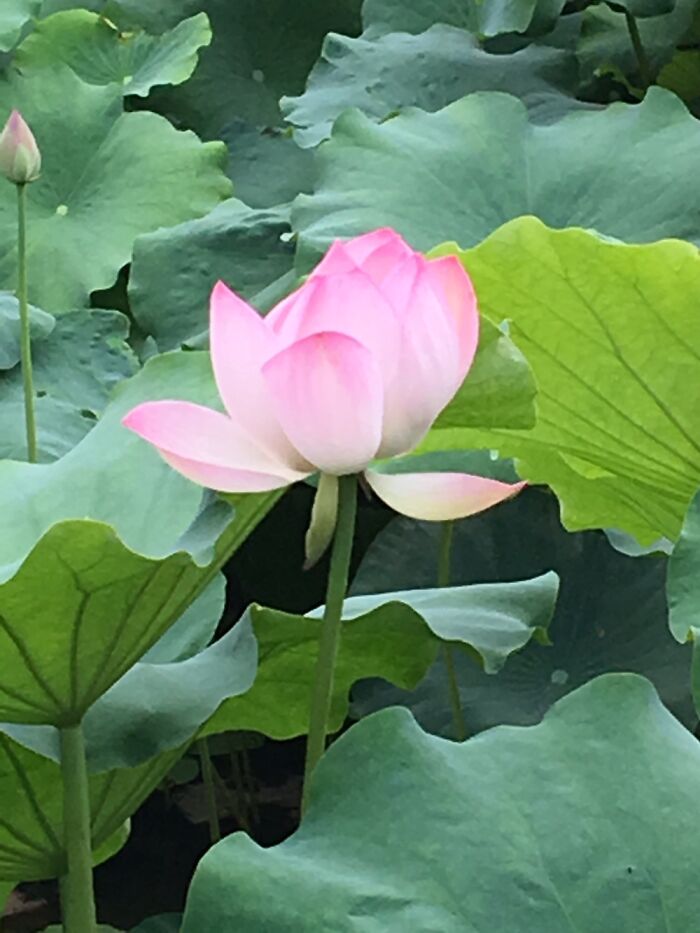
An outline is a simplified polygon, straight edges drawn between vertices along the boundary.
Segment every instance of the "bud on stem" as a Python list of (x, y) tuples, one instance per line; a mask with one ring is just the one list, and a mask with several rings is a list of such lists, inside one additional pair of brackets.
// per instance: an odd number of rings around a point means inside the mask
[(26, 122), (17, 110), (13, 110), (0, 136), (0, 172), (10, 181), (19, 186), (36, 180), (39, 176), (41, 168), (41, 155), (34, 136)]

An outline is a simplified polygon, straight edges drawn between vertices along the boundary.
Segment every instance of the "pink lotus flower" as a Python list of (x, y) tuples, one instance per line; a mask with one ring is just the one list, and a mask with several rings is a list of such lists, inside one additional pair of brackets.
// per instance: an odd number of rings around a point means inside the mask
[(41, 168), (41, 156), (34, 135), (21, 115), (17, 110), (13, 110), (0, 135), (0, 172), (9, 180), (16, 184), (23, 184), (36, 180), (39, 176)]
[(333, 476), (363, 472), (369, 485), (382, 500), (397, 511), (418, 519), (447, 520), (474, 514), (516, 494), (523, 486), (460, 473), (389, 474), (370, 469), (373, 460), (408, 453), (417, 446), (463, 382), (477, 350), (479, 321), (475, 295), (468, 276), (455, 256), (429, 260), (414, 251), (391, 229), (381, 229), (344, 243), (337, 240), (305, 283), (264, 318), (220, 282), (213, 289), (210, 307), (210, 349), (215, 379), (226, 414), (186, 401), (157, 401), (141, 404), (127, 414), (122, 423), (155, 446), (165, 461), (195, 483), (224, 492), (261, 492), (286, 486), (320, 471)]

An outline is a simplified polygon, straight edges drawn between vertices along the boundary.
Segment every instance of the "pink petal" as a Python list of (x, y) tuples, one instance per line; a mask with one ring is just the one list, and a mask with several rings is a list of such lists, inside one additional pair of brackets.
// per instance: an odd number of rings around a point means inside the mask
[(381, 373), (370, 351), (354, 338), (342, 333), (325, 332), (312, 335), (292, 344), (265, 364), (263, 374), (271, 389), (276, 414), (288, 437), (305, 458), (323, 472), (339, 475), (361, 471), (376, 454), (381, 436), (383, 393)]
[(159, 451), (164, 461), (175, 470), (196, 484), (224, 493), (249, 493), (270, 491), (292, 485), (287, 478), (256, 472), (218, 466), (184, 458), (163, 451)]
[(459, 354), (459, 367), (462, 374), (459, 380), (460, 386), (472, 363), (477, 349), (479, 336), (479, 316), (476, 297), (470, 277), (456, 256), (447, 256), (426, 262), (426, 270), (432, 286), (437, 293), (445, 296), (446, 304), (454, 318), (458, 338)]
[(217, 466), (177, 456), (163, 451), (159, 451), (164, 461), (171, 467), (196, 484), (221, 492), (230, 493), (244, 493), (265, 492), (283, 488), (291, 484), (287, 478), (256, 472)]
[(400, 324), (394, 309), (368, 275), (356, 268), (346, 272), (309, 279), (295, 294), (282, 302), (267, 316), (266, 321), (282, 347), (317, 333), (333, 332), (352, 337), (371, 352), (387, 385), (394, 377), (397, 370), (400, 339)]
[(307, 466), (284, 434), (273, 412), (269, 390), (261, 374), (262, 366), (276, 350), (274, 338), (262, 317), (249, 305), (228, 288), (223, 282), (218, 282), (212, 291), (210, 303), (210, 341), (212, 365), (220, 396), (230, 416), (248, 433), (255, 444), (268, 452), (274, 459), (287, 464), (291, 469), (304, 470)]
[(310, 274), (309, 278), (314, 279), (321, 276), (343, 274), (352, 271), (357, 271), (360, 267), (358, 263), (348, 250), (346, 242), (341, 240), (335, 240), (328, 249), (324, 256), (319, 263)]
[(403, 307), (398, 367), (392, 381), (387, 385), (381, 457), (388, 457), (411, 450), (421, 441), (439, 413), (449, 403), (466, 375), (465, 355), (461, 348), (457, 322), (440, 283), (438, 291), (433, 285), (434, 274), (426, 260), (417, 255), (388, 277), (383, 286), (383, 291), (394, 303)]
[(264, 491), (285, 486), (309, 474), (292, 471), (276, 461), (254, 444), (246, 433), (226, 416), (209, 408), (188, 402), (167, 400), (144, 403), (131, 410), (122, 421), (124, 425), (155, 446), (164, 460), (188, 478), (201, 485), (227, 492), (241, 492)]
[(312, 277), (346, 272), (353, 267), (358, 267), (379, 283), (393, 267), (412, 255), (413, 251), (398, 233), (390, 228), (382, 228), (346, 241), (335, 241), (314, 271)]
[(365, 474), (367, 481), (379, 498), (396, 511), (412, 518), (431, 521), (443, 521), (463, 518), (483, 511), (514, 496), (523, 489), (526, 483), (507, 484), (493, 479), (458, 473), (419, 473), (389, 474), (368, 470)]

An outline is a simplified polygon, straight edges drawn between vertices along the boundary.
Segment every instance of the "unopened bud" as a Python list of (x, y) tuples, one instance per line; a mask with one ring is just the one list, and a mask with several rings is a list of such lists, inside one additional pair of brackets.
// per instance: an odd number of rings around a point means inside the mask
[(33, 134), (26, 122), (17, 110), (13, 110), (0, 136), (0, 171), (7, 179), (16, 184), (23, 184), (36, 180), (39, 176), (41, 168), (41, 155)]

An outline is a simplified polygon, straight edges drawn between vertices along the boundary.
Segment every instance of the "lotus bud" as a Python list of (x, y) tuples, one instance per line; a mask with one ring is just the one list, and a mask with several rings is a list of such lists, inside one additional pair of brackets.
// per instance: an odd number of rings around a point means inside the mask
[(0, 172), (9, 180), (15, 184), (19, 185), (34, 181), (39, 177), (41, 166), (41, 155), (34, 136), (26, 122), (17, 110), (13, 110), (0, 136)]

